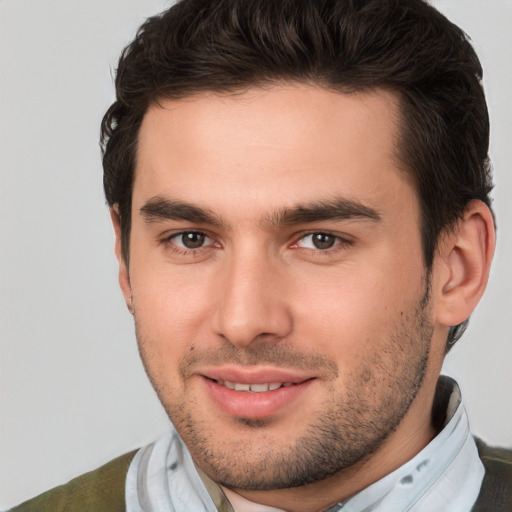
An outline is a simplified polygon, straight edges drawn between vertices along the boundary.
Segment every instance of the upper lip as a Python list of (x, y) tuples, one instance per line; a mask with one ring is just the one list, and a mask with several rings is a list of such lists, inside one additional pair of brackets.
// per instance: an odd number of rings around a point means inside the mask
[(219, 381), (228, 381), (243, 384), (289, 383), (297, 384), (309, 380), (315, 376), (308, 375), (295, 370), (284, 369), (268, 367), (267, 368), (257, 367), (224, 366), (218, 367), (205, 368), (197, 373), (209, 379)]

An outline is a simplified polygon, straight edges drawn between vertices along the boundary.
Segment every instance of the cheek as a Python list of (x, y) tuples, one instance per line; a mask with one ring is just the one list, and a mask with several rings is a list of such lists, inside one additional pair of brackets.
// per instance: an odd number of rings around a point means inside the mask
[(302, 293), (296, 292), (296, 296), (302, 298), (294, 303), (294, 317), (299, 339), (305, 343), (314, 340), (315, 347), (334, 357), (343, 365), (352, 361), (365, 358), (375, 351), (375, 346), (379, 339), (390, 335), (389, 330), (400, 321), (402, 313), (409, 311), (411, 304), (415, 304), (423, 293), (422, 269), (409, 273), (407, 269), (403, 272), (398, 272), (396, 262), (390, 261), (388, 265), (355, 266), (321, 276), (317, 274), (309, 280), (302, 280)]
[(203, 323), (197, 320), (199, 316), (197, 297), (193, 297), (166, 280), (160, 278), (155, 280), (148, 279), (134, 280), (132, 287), (137, 342), (146, 371), (157, 393), (164, 402), (174, 402), (177, 397), (171, 396), (175, 390), (181, 389), (182, 381), (179, 371), (179, 363), (183, 356), (204, 338)]
[(191, 275), (185, 277), (175, 272), (171, 274), (167, 269), (153, 270), (138, 273), (134, 272), (132, 283), (133, 301), (138, 330), (142, 339), (147, 343), (151, 343), (154, 351), (163, 354), (182, 352), (188, 346), (203, 338), (210, 305), (209, 294), (204, 286), (200, 286), (198, 281)]

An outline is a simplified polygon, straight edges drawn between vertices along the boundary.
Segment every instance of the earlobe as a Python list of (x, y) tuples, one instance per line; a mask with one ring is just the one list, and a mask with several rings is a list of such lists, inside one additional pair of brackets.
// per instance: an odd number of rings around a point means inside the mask
[(470, 203), (463, 217), (452, 232), (446, 234), (440, 243), (437, 257), (438, 285), (437, 320), (440, 324), (448, 326), (456, 325), (466, 320), (470, 316), (484, 293), (487, 283), (492, 259), (494, 252), (495, 240), (494, 219), (489, 209), (483, 202), (474, 200)]
[(132, 293), (128, 266), (123, 256), (122, 242), (121, 220), (117, 204), (110, 208), (110, 213), (115, 235), (115, 252), (119, 267), (119, 283), (128, 309), (133, 315)]

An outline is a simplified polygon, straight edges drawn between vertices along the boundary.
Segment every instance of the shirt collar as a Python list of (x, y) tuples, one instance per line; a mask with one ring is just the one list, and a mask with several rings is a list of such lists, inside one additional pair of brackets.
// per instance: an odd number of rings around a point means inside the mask
[[(476, 501), (484, 475), (484, 467), (480, 460), (474, 440), (470, 433), (469, 423), (466, 411), (461, 401), (460, 389), (453, 379), (446, 377), (441, 377), (438, 389), (439, 410), (446, 411), (444, 426), (437, 436), (418, 454), (402, 466), (347, 500), (330, 509), (330, 511), (357, 512), (384, 512), (395, 511), (428, 512), (434, 510), (450, 510), (450, 512), (469, 512)], [(448, 393), (441, 392), (448, 389)]]

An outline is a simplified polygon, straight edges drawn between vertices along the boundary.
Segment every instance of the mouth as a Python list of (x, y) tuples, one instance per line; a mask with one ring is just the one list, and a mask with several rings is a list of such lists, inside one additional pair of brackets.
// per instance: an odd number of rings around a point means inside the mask
[(268, 418), (294, 410), (297, 404), (307, 396), (310, 386), (318, 379), (310, 376), (300, 376), (293, 372), (272, 369), (260, 371), (247, 372), (237, 370), (215, 369), (202, 374), (202, 380), (207, 395), (212, 405), (226, 415), (234, 418), (259, 419)]
[(217, 384), (231, 390), (257, 393), (261, 393), (270, 391), (274, 391), (284, 387), (290, 387), (296, 385), (296, 383), (290, 382), (261, 383), (255, 383), (251, 384), (234, 382), (226, 380), (221, 380), (213, 379)]

